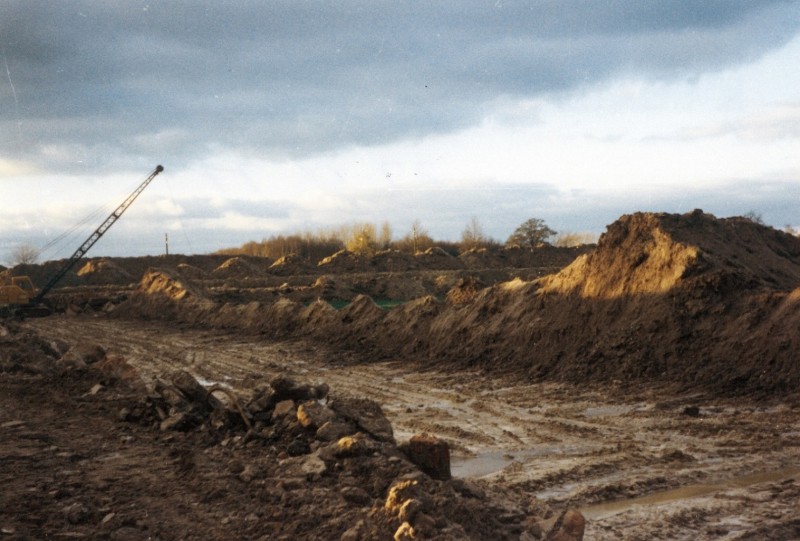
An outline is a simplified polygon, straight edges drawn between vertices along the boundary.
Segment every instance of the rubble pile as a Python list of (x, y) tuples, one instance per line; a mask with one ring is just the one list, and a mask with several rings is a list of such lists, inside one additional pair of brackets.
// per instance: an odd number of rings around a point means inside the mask
[[(389, 539), (542, 539), (558, 531), (563, 540), (582, 539), (583, 530), (567, 529), (550, 510), (548, 518), (533, 516), (544, 509), (542, 502), (515, 502), (492, 499), (489, 487), (450, 477), (448, 444), (432, 436), (420, 435), (398, 447), (391, 426), (378, 404), (371, 400), (332, 395), (327, 385), (300, 384), (284, 376), (275, 376), (267, 387), (257, 389), (250, 399), (242, 402), (233, 391), (219, 385), (203, 386), (187, 372), (179, 371), (158, 379), (150, 395), (120, 410), (120, 420), (147, 425), (162, 432), (201, 432), (209, 442), (228, 451), (246, 451), (253, 461), (235, 467), (239, 480), (252, 487), (266, 490), (270, 514), (283, 519), (283, 533), (294, 527), (293, 535), (307, 536), (314, 532), (331, 539), (354, 540)], [(321, 511), (324, 516), (300, 521), (300, 515), (313, 516)]]

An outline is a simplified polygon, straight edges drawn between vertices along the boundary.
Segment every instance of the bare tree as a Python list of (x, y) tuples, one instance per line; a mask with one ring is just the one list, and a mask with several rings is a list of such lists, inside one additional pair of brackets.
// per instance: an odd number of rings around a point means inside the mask
[(461, 240), (461, 247), (462, 251), (467, 251), (471, 249), (479, 248), (484, 246), (489, 242), (485, 234), (484, 234), (482, 226), (477, 218), (473, 216), (462, 233)]
[(434, 242), (425, 229), (421, 224), (420, 220), (417, 219), (412, 223), (410, 231), (401, 238), (393, 243), (394, 247), (404, 252), (415, 254), (426, 250), (434, 245)]
[(377, 241), (380, 249), (384, 250), (389, 248), (392, 241), (393, 234), (391, 226), (388, 221), (384, 221), (381, 225), (380, 230)]
[(597, 242), (597, 235), (590, 232), (559, 232), (555, 238), (552, 244), (558, 247), (575, 247), (589, 244), (593, 244)]
[(38, 260), (39, 252), (37, 248), (29, 244), (18, 245), (13, 251), (11, 255), (15, 265), (24, 264), (33, 264)]
[(761, 225), (766, 225), (761, 214), (753, 210), (751, 210), (742, 216), (742, 217), (751, 221), (754, 223)]
[(410, 236), (412, 241), (412, 250), (415, 255), (421, 249), (420, 244), (420, 240), (422, 236), (427, 236), (427, 231), (422, 227), (421, 222), (417, 219), (412, 223)]

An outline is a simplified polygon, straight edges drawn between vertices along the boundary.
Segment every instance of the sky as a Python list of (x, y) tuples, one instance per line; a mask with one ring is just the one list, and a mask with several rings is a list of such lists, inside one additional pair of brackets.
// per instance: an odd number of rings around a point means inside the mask
[(100, 1), (0, 0), (0, 264), (11, 265), (15, 249), (26, 244), (42, 249), (42, 259), (68, 258), (91, 232), (159, 163), (165, 169), (90, 252), (89, 256), (161, 255), (167, 233), (172, 253), (205, 253), (268, 237), (359, 222), (389, 223), (397, 239), (408, 233), (416, 220), (435, 239), (456, 240), (474, 217), (487, 235), (503, 242), (519, 224), (535, 216), (557, 231), (599, 233), (623, 214), (641, 211), (684, 213), (698, 208), (722, 218), (754, 212), (775, 228), (800, 225), (800, 1), (713, 0), (339, 1), (270, 0)]

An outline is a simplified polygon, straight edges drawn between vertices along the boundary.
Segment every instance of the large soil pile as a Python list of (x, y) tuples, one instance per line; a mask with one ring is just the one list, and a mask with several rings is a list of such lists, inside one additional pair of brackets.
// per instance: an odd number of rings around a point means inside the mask
[(274, 336), (316, 337), (331, 345), (350, 347), (362, 358), (397, 356), (456, 367), (477, 366), (497, 372), (577, 382), (639, 382), (674, 383), (728, 394), (793, 392), (800, 383), (800, 367), (795, 353), (800, 346), (797, 331), (800, 313), (800, 239), (741, 218), (722, 219), (697, 211), (683, 215), (646, 213), (626, 216), (609, 226), (595, 250), (580, 257), (560, 272), (534, 281), (513, 280), (480, 290), (460, 291), (443, 304), (430, 297), (386, 311), (356, 309), (329, 313), (283, 300), (273, 304), (252, 303), (246, 306), (208, 305), (203, 310), (169, 311), (138, 295), (139, 315), (157, 318), (166, 314), (201, 325), (239, 328)]
[(472, 303), (458, 305), (436, 323), (439, 330), (430, 347), (435, 358), (483, 365), (502, 370), (525, 370), (533, 377), (559, 378), (578, 382), (635, 381), (675, 382), (686, 385), (697, 385), (727, 393), (793, 392), (800, 381), (800, 368), (795, 352), (800, 344), (795, 330), (800, 322), (800, 290), (794, 289), (800, 285), (800, 239), (741, 218), (721, 219), (696, 211), (685, 215), (637, 214), (623, 217), (608, 228), (594, 252), (581, 256), (561, 272), (530, 283), (508, 283), (486, 290)]

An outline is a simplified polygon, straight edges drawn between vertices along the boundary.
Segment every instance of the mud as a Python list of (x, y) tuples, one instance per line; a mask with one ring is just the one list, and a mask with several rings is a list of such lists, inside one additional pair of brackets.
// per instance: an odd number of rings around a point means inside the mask
[[(585, 539), (800, 539), (798, 451), (800, 444), (800, 370), (797, 329), (800, 324), (800, 239), (741, 218), (721, 219), (696, 211), (686, 214), (633, 214), (612, 223), (595, 248), (554, 268), (531, 266), (533, 253), (467, 254), (458, 259), (436, 251), (417, 259), (386, 252), (368, 262), (343, 252), (314, 267), (288, 258), (278, 263), (244, 258), (173, 260), (180, 268), (133, 272), (123, 265), (93, 265), (83, 274), (99, 281), (90, 289), (63, 292), (65, 314), (27, 322), (5, 338), (0, 370), (7, 393), (0, 420), (5, 454), (24, 476), (5, 475), (12, 488), (8, 509), (25, 509), (25, 493), (39, 496), (31, 524), (54, 525), (47, 497), (62, 496), (60, 533), (81, 537), (110, 513), (127, 518), (96, 538), (130, 528), (166, 539), (170, 513), (159, 510), (155, 519), (115, 510), (121, 505), (151, 504), (114, 492), (114, 481), (82, 483), (69, 465), (100, 460), (101, 453), (77, 451), (67, 435), (73, 431), (80, 445), (109, 449), (101, 434), (128, 437), (102, 419), (109, 402), (88, 397), (116, 397), (113, 383), (133, 372), (143, 388), (153, 388), (165, 370), (184, 370), (204, 385), (217, 385), (247, 400), (278, 374), (336, 390), (343, 396), (373, 400), (390, 421), (398, 443), (422, 432), (448, 442), (455, 481), (427, 482), (425, 501), (437, 501), (439, 515), (423, 518), (417, 532), (399, 523), (386, 494), (402, 457), (381, 447), (375, 463), (385, 475), (347, 480), (346, 486), (369, 485), (371, 492), (347, 491), (348, 503), (361, 502), (365, 510), (352, 510), (338, 523), (340, 497), (307, 485), (286, 521), (296, 538), (313, 538), (295, 509), (332, 497), (339, 503), (312, 518), (324, 538), (556, 539), (548, 528), (585, 532)], [(206, 461), (197, 491), (225, 492), (215, 505), (185, 497), (181, 479), (162, 467), (142, 472), (143, 479), (159, 478), (179, 514), (194, 505), (198, 526), (180, 521), (184, 539), (206, 529), (212, 538), (247, 537), (266, 519), (280, 531), (278, 518), (265, 519), (247, 498), (213, 476), (213, 461)], [(95, 345), (106, 353), (105, 365), (68, 352), (70, 345)], [(174, 452), (176, 440), (136, 433), (151, 451)], [(101, 285), (99, 275), (122, 276), (119, 269), (142, 278), (130, 286)], [(197, 435), (179, 443), (193, 452), (208, 445), (215, 459), (228, 455)], [(25, 538), (17, 516), (5, 514), (4, 534)], [(51, 451), (58, 451), (42, 472), (33, 466)], [(37, 378), (46, 380), (43, 400), (36, 400)], [(75, 300), (104, 291), (103, 303)], [(115, 376), (92, 372), (94, 364), (106, 366)], [(148, 467), (132, 454), (132, 471)], [(338, 476), (322, 488), (340, 490)], [(243, 512), (253, 523), (239, 527)], [(63, 520), (82, 527), (64, 530)], [(284, 505), (298, 495), (280, 495)], [(389, 308), (374, 301), (398, 301)]]
[(588, 516), (585, 539), (745, 539), (755, 531), (788, 539), (799, 534), (796, 503), (800, 490), (797, 461), (800, 444), (800, 405), (791, 400), (757, 401), (723, 399), (701, 394), (687, 395), (671, 387), (643, 388), (635, 392), (619, 387), (578, 387), (553, 383), (521, 384), (512, 380), (487, 378), (478, 372), (441, 372), (394, 360), (349, 366), (321, 347), (305, 342), (268, 343), (250, 337), (214, 331), (180, 330), (168, 326), (94, 318), (61, 317), (29, 322), (47, 338), (104, 343), (127, 359), (147, 381), (165, 369), (184, 368), (208, 382), (220, 382), (247, 395), (273, 373), (281, 372), (308, 381), (324, 381), (347, 395), (368, 397), (381, 404), (400, 442), (419, 432), (432, 433), (450, 442), (454, 475), (536, 498), (557, 508), (578, 507)]

